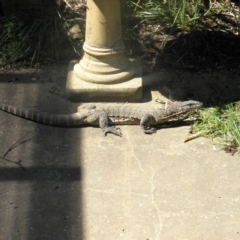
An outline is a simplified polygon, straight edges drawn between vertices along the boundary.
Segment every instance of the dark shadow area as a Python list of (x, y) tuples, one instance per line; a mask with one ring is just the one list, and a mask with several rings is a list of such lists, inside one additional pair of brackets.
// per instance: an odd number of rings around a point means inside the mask
[[(24, 222), (29, 231), (27, 235), (24, 239), (63, 239), (82, 239), (81, 220), (81, 206), (79, 196), (79, 182), (81, 181), (80, 168), (71, 168), (45, 167), (38, 166), (34, 167), (28, 167), (25, 172), (20, 168), (9, 168), (5, 167), (0, 169), (0, 182), (18, 182), (16, 191), (16, 195), (20, 195), (19, 199), (15, 199), (11, 202), (18, 211), (15, 211), (13, 222), (15, 226), (11, 231), (12, 236), (16, 236), (10, 239), (23, 239), (21, 235), (26, 229), (21, 228), (22, 223), (19, 223), (17, 219), (21, 219), (21, 222)], [(29, 184), (31, 187), (30, 199), (27, 199), (29, 188)], [(27, 218), (23, 218), (25, 210), (29, 213)], [(21, 193), (26, 194), (26, 197), (22, 196)], [(1, 223), (4, 228), (6, 228), (5, 224)], [(7, 220), (9, 216), (5, 216), (5, 220)], [(22, 185), (27, 187), (23, 189)], [(29, 204), (24, 204), (25, 202), (29, 202)]]
[[(0, 139), (1, 147), (1, 157), (5, 153), (28, 132), (32, 132), (31, 136), (25, 144), (21, 144), (8, 152), (6, 158), (14, 162), (21, 160), (22, 168), (13, 163), (0, 159), (0, 195), (4, 196), (7, 201), (3, 201), (0, 206), (2, 210), (2, 214), (0, 218), (1, 226), (1, 231), (0, 238), (13, 240), (18, 239), (35, 240), (33, 239), (60, 240), (70, 240), (83, 239), (82, 219), (81, 166), (81, 151), (78, 145), (80, 138), (80, 131), (76, 129), (50, 127), (32, 122), (1, 112), (1, 125), (0, 130), (2, 138)], [(68, 102), (64, 97), (64, 89), (67, 73), (66, 68), (58, 67), (32, 73), (22, 72), (10, 74), (4, 74), (0, 75), (1, 90), (1, 101), (10, 104), (27, 108), (31, 107), (37, 110), (41, 109), (47, 112), (62, 112), (66, 113), (76, 111), (75, 105)]]
[(174, 69), (171, 71), (163, 71), (157, 72), (153, 74), (146, 75), (143, 79), (145, 79), (145, 84), (150, 78), (154, 84), (151, 87), (147, 82), (145, 89), (148, 93), (152, 90), (153, 91), (158, 91), (162, 95), (167, 98), (175, 101), (196, 100), (203, 102), (204, 106), (211, 105), (219, 105), (240, 100), (239, 92), (240, 88), (240, 78), (238, 73), (230, 72), (219, 71), (201, 72), (194, 72), (186, 70), (178, 70)]
[(204, 71), (212, 69), (221, 70), (221, 69), (226, 70), (240, 70), (240, 36), (228, 32), (214, 31), (201, 30), (203, 31), (196, 31), (186, 34), (182, 34), (177, 38), (173, 40), (168, 41), (165, 46), (161, 55), (156, 59), (156, 65), (162, 65), (164, 62), (172, 66), (177, 68), (197, 71), (198, 70), (202, 70)]
[[(10, 1), (0, 1), (0, 39), (1, 45), (0, 56), (1, 60), (0, 65), (3, 67), (7, 65), (15, 65), (30, 66), (37, 65), (40, 63), (50, 64), (61, 61), (68, 61), (73, 58), (76, 58), (81, 51), (79, 47), (79, 39), (83, 40), (83, 35), (79, 36), (78, 40), (74, 39), (74, 37), (70, 37), (71, 34), (69, 29), (76, 23), (77, 12), (74, 17), (64, 1), (47, 0), (25, 1), (20, 1), (12, 0)], [(83, 24), (79, 23), (80, 28), (84, 29)], [(82, 32), (79, 28), (79, 33)]]
[[(197, 31), (180, 35), (172, 40), (167, 41), (163, 49), (160, 49), (161, 42), (157, 41), (158, 37), (149, 34), (143, 41), (147, 49), (142, 59), (144, 67), (145, 73), (143, 77), (143, 83), (146, 89), (158, 91), (164, 96), (173, 100), (182, 101), (191, 99), (203, 102), (205, 106), (210, 105), (218, 105), (240, 100), (239, 94), (240, 86), (240, 37), (230, 32), (212, 31)], [(151, 57), (152, 61), (148, 62)], [(151, 72), (155, 72), (153, 75)]]
[(54, 181), (56, 180), (62, 182), (69, 182), (80, 181), (81, 179), (81, 175), (80, 168), (76, 167), (63, 167), (53, 166), (51, 167), (47, 166), (45, 167), (41, 166), (37, 166), (35, 167), (24, 167), (24, 169), (23, 169), (19, 167), (14, 168), (6, 167), (1, 167), (0, 170), (0, 181)]

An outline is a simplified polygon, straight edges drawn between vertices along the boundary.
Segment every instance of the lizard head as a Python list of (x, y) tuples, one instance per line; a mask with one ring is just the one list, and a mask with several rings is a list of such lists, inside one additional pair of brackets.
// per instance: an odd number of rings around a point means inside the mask
[(179, 102), (175, 102), (167, 108), (165, 109), (164, 114), (161, 110), (159, 115), (155, 117), (155, 122), (159, 123), (163, 123), (169, 121), (177, 121), (181, 119), (184, 119), (189, 116), (189, 114), (202, 107), (203, 104), (200, 102), (192, 100), (188, 100), (190, 101)]
[(166, 110), (169, 110), (171, 114), (169, 114), (173, 117), (176, 116), (174, 117), (184, 116), (189, 114), (198, 109), (202, 107), (203, 103), (198, 101), (190, 100), (189, 101), (179, 102), (175, 102)]
[(198, 101), (190, 100), (187, 101), (174, 103), (172, 106), (174, 106), (176, 103), (176, 108), (178, 108), (182, 110), (182, 111), (186, 110), (186, 111), (194, 109), (198, 109), (202, 107), (203, 103)]

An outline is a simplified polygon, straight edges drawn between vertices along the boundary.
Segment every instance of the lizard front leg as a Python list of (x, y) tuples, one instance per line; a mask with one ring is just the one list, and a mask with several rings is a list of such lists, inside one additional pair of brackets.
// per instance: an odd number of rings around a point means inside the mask
[(99, 121), (99, 125), (105, 136), (108, 134), (106, 133), (112, 133), (116, 135), (121, 137), (122, 135), (120, 128), (116, 128), (115, 126), (110, 126), (110, 120), (107, 114), (104, 110), (97, 110), (93, 109), (95, 110), (91, 110), (91, 114), (84, 120), (90, 124), (95, 122), (98, 121)]
[(121, 137), (122, 135), (120, 128), (116, 128), (115, 126), (110, 126), (110, 120), (105, 111), (101, 111), (99, 115), (99, 125), (102, 130), (104, 134), (105, 137), (107, 134), (108, 133), (112, 133), (116, 135)]
[(156, 132), (156, 128), (151, 127), (149, 126), (149, 122), (150, 122), (154, 121), (154, 117), (150, 114), (146, 114), (141, 118), (140, 122), (140, 126), (144, 133), (148, 134), (152, 134)]

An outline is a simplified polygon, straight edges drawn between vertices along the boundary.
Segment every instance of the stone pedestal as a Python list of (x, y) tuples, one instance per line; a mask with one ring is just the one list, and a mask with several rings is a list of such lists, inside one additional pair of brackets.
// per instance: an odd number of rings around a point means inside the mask
[(124, 54), (125, 47), (122, 40), (122, 36), (120, 16), (120, 11), (119, 0), (87, 0), (86, 38), (83, 48), (85, 52), (83, 57), (79, 63), (74, 64), (74, 61), (70, 62), (67, 80), (67, 93), (69, 98), (74, 101), (137, 101), (141, 99), (142, 93), (141, 65), (140, 61), (130, 61)]

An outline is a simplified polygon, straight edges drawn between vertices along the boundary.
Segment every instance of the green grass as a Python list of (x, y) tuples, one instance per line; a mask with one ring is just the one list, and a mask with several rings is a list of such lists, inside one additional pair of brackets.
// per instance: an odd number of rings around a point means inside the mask
[(232, 145), (239, 150), (240, 144), (240, 102), (235, 102), (237, 103), (232, 103), (228, 104), (218, 107), (211, 107), (204, 109), (200, 112), (198, 121), (194, 125), (194, 132), (202, 136), (210, 137), (214, 139), (219, 138), (221, 139), (221, 143), (225, 146)]
[(144, 21), (149, 21), (158, 22), (162, 24), (171, 24), (173, 29), (178, 29), (182, 31), (193, 29), (197, 28), (202, 17), (202, 14), (200, 13), (202, 1), (198, 0), (176, 0), (160, 1), (156, 0), (140, 1), (140, 0), (136, 3), (132, 2), (135, 6), (135, 15), (140, 18)]
[(204, 1), (200, 0), (161, 0), (163, 1), (155, 0), (140, 0), (124, 1), (122, 0), (121, 5), (122, 3), (123, 12), (133, 16), (139, 20), (137, 26), (143, 23), (147, 23), (149, 24), (153, 23), (158, 24), (161, 30), (170, 30), (170, 33), (174, 33), (176, 30), (182, 32), (187, 32), (201, 29), (212, 28), (212, 25), (217, 25), (221, 26), (223, 19), (231, 17), (231, 21), (240, 28), (240, 21), (239, 8), (240, 4), (237, 4), (236, 7), (227, 0), (215, 0), (210, 2), (208, 7), (206, 3), (204, 6)]
[[(8, 16), (4, 17), (0, 17), (0, 43), (1, 47), (0, 52), (0, 66), (11, 64), (17, 61), (27, 60), (30, 65), (32, 65), (41, 61), (57, 61), (63, 59), (62, 55), (66, 53), (65, 49), (67, 48), (71, 49), (71, 43), (73, 43), (68, 30), (71, 27), (65, 18), (59, 7), (55, 6), (49, 6), (36, 9), (27, 8), (23, 11), (19, 11)], [(75, 49), (74, 49), (77, 54), (80, 53)], [(75, 53), (73, 50), (71, 54)]]

